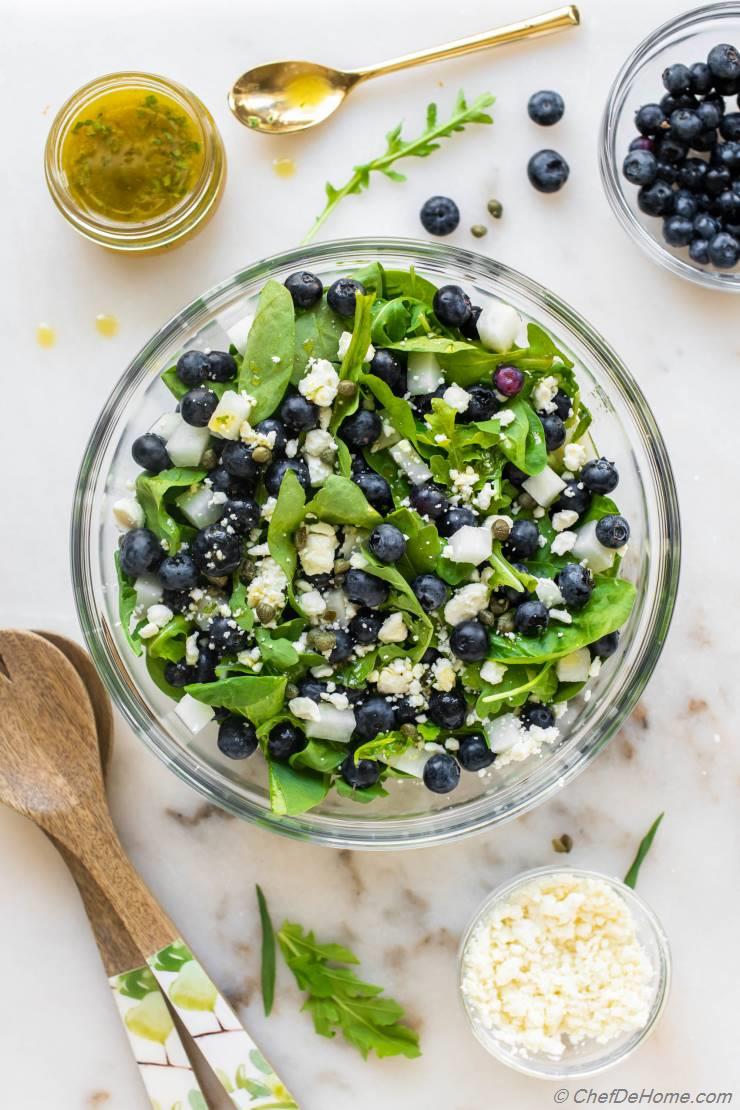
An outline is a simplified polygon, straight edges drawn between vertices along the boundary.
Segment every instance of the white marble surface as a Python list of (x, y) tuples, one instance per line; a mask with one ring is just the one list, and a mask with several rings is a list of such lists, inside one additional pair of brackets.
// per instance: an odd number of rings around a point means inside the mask
[[(231, 119), (224, 98), (229, 81), (246, 66), (277, 56), (303, 56), (352, 65), (474, 31), (545, 5), (531, 0), (347, 4), (285, 0), (280, 4), (181, 1), (177, 6), (130, 0), (125, 6), (29, 0), (4, 4), (0, 67), (5, 81), (3, 301), (2, 529), (0, 584), (2, 622), (74, 630), (74, 608), (67, 568), (68, 517), (74, 476), (91, 423), (122, 368), (155, 328), (195, 294), (254, 258), (294, 245), (321, 204), (324, 178), (341, 181), (349, 166), (380, 148), (383, 133), (403, 115), (415, 129), (430, 97), (449, 105), (456, 88), (497, 93), (496, 126), (458, 137), (430, 160), (410, 165), (407, 185), (376, 181), (369, 194), (348, 200), (325, 229), (326, 235), (417, 234), (417, 208), (432, 192), (453, 193), (463, 209), (463, 225), (451, 241), (473, 247), (468, 225), (485, 219), (485, 201), (494, 192), (505, 203), (505, 216), (477, 246), (551, 286), (581, 310), (623, 354), (659, 415), (677, 473), (685, 526), (685, 557), (680, 602), (667, 648), (639, 710), (593, 767), (553, 802), (501, 829), (451, 847), (403, 854), (354, 855), (287, 842), (210, 810), (148, 754), (128, 730), (118, 730), (110, 793), (117, 823), (131, 856), (308, 1110), (391, 1108), (465, 1110), (494, 1106), (535, 1110), (552, 1102), (555, 1087), (512, 1074), (488, 1057), (468, 1033), (455, 993), (455, 948), (461, 928), (490, 886), (522, 868), (552, 862), (551, 837), (568, 831), (575, 842), (569, 862), (622, 874), (640, 836), (661, 809), (667, 817), (639, 885), (663, 919), (673, 945), (675, 978), (670, 1005), (657, 1035), (632, 1059), (593, 1086), (740, 1092), (737, 1040), (738, 941), (738, 635), (737, 381), (740, 368), (739, 301), (682, 284), (638, 255), (610, 214), (597, 177), (596, 132), (606, 90), (625, 53), (653, 26), (684, 7), (675, 0), (582, 0), (583, 28), (549, 41), (401, 75), (362, 89), (335, 122), (311, 135), (279, 141), (248, 134)], [(71, 90), (98, 73), (129, 67), (161, 71), (196, 89), (216, 115), (227, 145), (231, 175), (222, 210), (198, 239), (167, 257), (135, 260), (109, 255), (73, 235), (45, 194), (42, 148), (53, 111)], [(146, 1105), (73, 884), (49, 844), (16, 816), (0, 811), (0, 937), (4, 952), (0, 1003), (1, 1105), (13, 1110), (142, 1110)], [(367, 974), (404, 1002), (422, 1037), (423, 1058), (364, 1062), (343, 1043), (316, 1039), (283, 969), (274, 1017), (264, 1020), (257, 990), (258, 938), (253, 881), (264, 883), (276, 918), (287, 915), (355, 945)], [(552, 143), (572, 164), (571, 180), (561, 196), (545, 199), (528, 189), (523, 168), (531, 150)], [(565, 120), (551, 133), (531, 126), (524, 111), (528, 93), (541, 86), (560, 88), (568, 102)], [(120, 317), (120, 335), (111, 341), (96, 335), (93, 318), (102, 311)], [(299, 169), (293, 180), (277, 180), (270, 165), (276, 156), (293, 156)], [(41, 351), (33, 335), (42, 319), (59, 330), (56, 348)]]

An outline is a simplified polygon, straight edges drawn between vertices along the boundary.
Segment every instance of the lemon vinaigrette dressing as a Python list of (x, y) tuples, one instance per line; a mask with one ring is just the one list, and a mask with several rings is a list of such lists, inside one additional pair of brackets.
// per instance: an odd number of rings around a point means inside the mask
[(95, 318), (95, 327), (97, 332), (102, 336), (106, 338), (111, 338), (118, 334), (120, 325), (117, 317), (113, 315), (100, 313)]
[(44, 323), (40, 323), (36, 329), (36, 340), (39, 346), (43, 348), (49, 348), (55, 345), (56, 341), (56, 330), (48, 324)]
[(314, 107), (320, 104), (333, 90), (331, 84), (322, 76), (314, 74), (308, 74), (294, 78), (285, 85), (285, 96), (291, 106), (302, 108)]
[(273, 160), (272, 164), (274, 173), (281, 178), (290, 178), (294, 176), (296, 172), (296, 164), (292, 158), (278, 158)]

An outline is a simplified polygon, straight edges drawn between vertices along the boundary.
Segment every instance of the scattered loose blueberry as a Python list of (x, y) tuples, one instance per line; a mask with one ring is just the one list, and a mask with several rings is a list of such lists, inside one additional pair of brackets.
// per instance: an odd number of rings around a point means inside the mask
[(713, 75), (711, 70), (705, 62), (699, 62), (689, 66), (690, 80), (690, 88), (693, 93), (701, 95), (707, 93), (711, 90), (713, 83)]
[(459, 329), (464, 337), (474, 341), (479, 339), (479, 334), (477, 328), (477, 323), (482, 311), (482, 306), (472, 306), (470, 315), (468, 319)]
[(470, 772), (476, 772), (490, 766), (495, 757), (482, 733), (473, 733), (461, 737), (458, 758), (460, 763), (464, 769)]
[(710, 264), (709, 243), (708, 239), (701, 237), (695, 237), (689, 245), (689, 254), (692, 260), (698, 264), (703, 265)]
[(225, 527), (231, 527), (238, 535), (245, 535), (258, 524), (260, 517), (260, 509), (258, 504), (250, 498), (228, 498), (223, 507), (223, 511), (219, 519), (220, 523)]
[(736, 265), (740, 256), (740, 243), (737, 238), (728, 232), (720, 232), (709, 241), (708, 250), (710, 260), (715, 267), (729, 269)]
[(740, 78), (740, 53), (735, 46), (728, 44), (718, 44), (711, 49), (707, 58), (707, 64), (714, 78), (733, 80)]
[(451, 755), (441, 752), (435, 752), (425, 764), (423, 772), (424, 785), (432, 792), (440, 794), (448, 794), (457, 787), (460, 777), (460, 768), (458, 763)]
[(219, 750), (227, 757), (233, 759), (244, 759), (253, 754), (258, 744), (255, 727), (242, 716), (231, 714), (220, 723), (217, 742)]
[(693, 220), (687, 217), (675, 214), (665, 219), (663, 226), (663, 237), (668, 244), (675, 247), (683, 247), (689, 245), (693, 236)]
[(355, 313), (356, 301), (356, 295), (365, 293), (365, 288), (361, 283), (351, 278), (340, 278), (331, 285), (327, 293), (327, 304), (339, 315), (345, 317), (353, 317)]
[(306, 309), (318, 303), (322, 296), (323, 288), (321, 280), (314, 274), (308, 271), (300, 271), (289, 275), (284, 284), (288, 290), (296, 307)]
[(353, 649), (353, 641), (350, 632), (342, 628), (336, 628), (333, 633), (335, 640), (334, 646), (329, 655), (329, 662), (333, 664), (344, 662), (351, 656)]
[[(702, 121), (697, 113), (688, 109), (679, 109), (672, 113), (670, 119), (671, 133), (681, 142), (689, 144), (701, 134), (704, 129)], [(661, 146), (661, 156), (665, 157), (662, 144)]]
[(580, 516), (589, 509), (591, 502), (591, 494), (582, 479), (571, 479), (566, 482), (565, 488), (559, 495), (551, 507), (554, 512), (565, 510), (570, 510), (575, 512)]
[(553, 193), (559, 191), (567, 181), (570, 170), (567, 162), (557, 151), (545, 149), (535, 153), (530, 159), (527, 166), (527, 173), (530, 182), (536, 190), (545, 193)]
[(559, 93), (549, 90), (542, 90), (533, 94), (529, 99), (527, 107), (529, 117), (535, 123), (541, 126), (551, 126), (559, 122), (564, 113), (565, 105), (562, 97)]
[(406, 536), (394, 525), (385, 523), (376, 526), (370, 534), (367, 542), (370, 551), (379, 561), (385, 564), (391, 564), (397, 562), (404, 555), (406, 548)]
[(690, 91), (691, 85), (691, 73), (687, 66), (680, 63), (675, 63), (666, 68), (663, 72), (662, 77), (663, 83), (668, 92), (674, 95)]
[(142, 434), (134, 440), (131, 452), (135, 462), (144, 469), (153, 473), (158, 473), (172, 466), (164, 438), (152, 432)]
[(656, 180), (652, 185), (643, 187), (639, 190), (637, 200), (639, 208), (647, 215), (656, 216), (668, 215), (672, 212), (674, 203), (674, 195), (670, 184), (662, 180)]
[(246, 647), (246, 634), (232, 617), (216, 616), (209, 623), (206, 629), (206, 646), (220, 658), (226, 655), (234, 655)]
[(572, 398), (564, 391), (559, 388), (551, 402), (555, 405), (555, 410), (560, 419), (564, 421), (568, 419), (572, 411)]
[(442, 196), (433, 196), (426, 201), (422, 207), (420, 213), (421, 222), (425, 230), (432, 235), (443, 236), (450, 234), (458, 227), (460, 220), (460, 213), (458, 207), (451, 198)]
[(271, 449), (273, 457), (278, 457), (284, 454), (287, 439), (285, 427), (281, 421), (274, 417), (269, 417), (256, 424), (254, 430), (263, 435), (275, 435)]

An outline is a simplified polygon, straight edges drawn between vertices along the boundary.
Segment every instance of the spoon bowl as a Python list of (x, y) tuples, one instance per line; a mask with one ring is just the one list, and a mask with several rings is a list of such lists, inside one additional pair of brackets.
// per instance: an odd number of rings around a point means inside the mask
[(338, 108), (351, 88), (360, 80), (360, 75), (305, 61), (280, 61), (261, 65), (244, 73), (237, 79), (229, 93), (229, 104), (236, 117), (248, 128), (273, 134), (291, 133), (302, 130), (322, 122)]

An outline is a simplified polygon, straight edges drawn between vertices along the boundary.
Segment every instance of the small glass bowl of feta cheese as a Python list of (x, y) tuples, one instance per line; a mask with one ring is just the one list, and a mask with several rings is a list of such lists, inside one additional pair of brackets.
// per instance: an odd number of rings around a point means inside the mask
[(553, 866), (529, 870), (497, 887), (478, 910), (464, 934), (459, 950), (459, 987), (464, 1009), (476, 1038), (488, 1052), (507, 1066), (531, 1076), (553, 1080), (590, 1076), (618, 1064), (642, 1044), (656, 1026), (667, 1002), (671, 977), (671, 961), (667, 938), (653, 910), (629, 887), (617, 879), (592, 871)]

